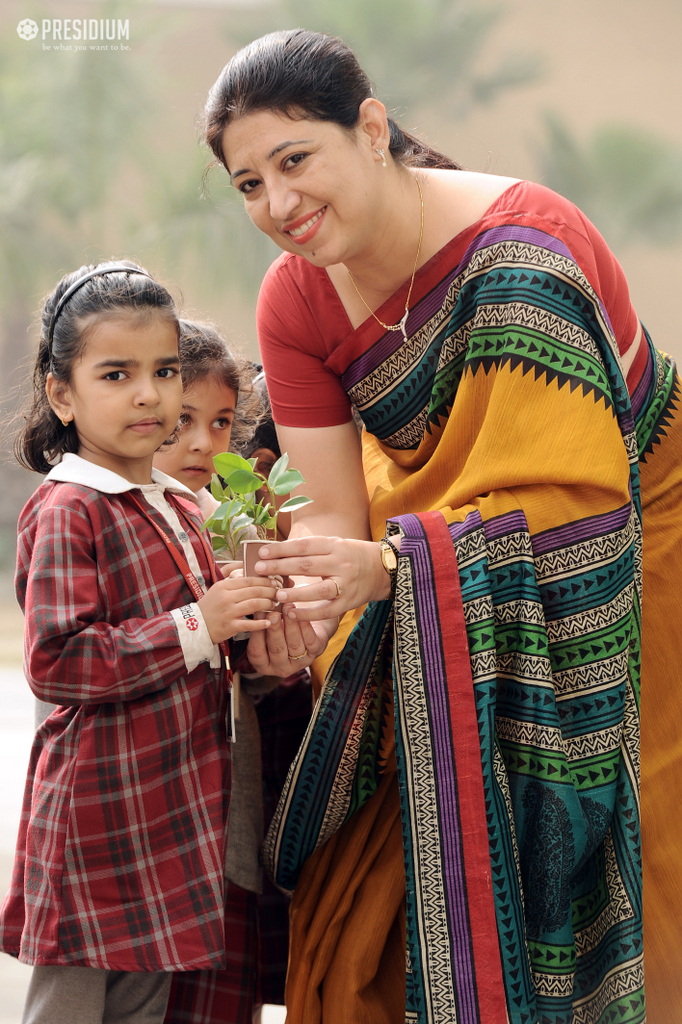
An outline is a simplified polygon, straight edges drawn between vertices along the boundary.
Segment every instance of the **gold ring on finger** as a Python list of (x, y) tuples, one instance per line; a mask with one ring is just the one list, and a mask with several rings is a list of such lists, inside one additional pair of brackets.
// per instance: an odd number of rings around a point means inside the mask
[(294, 661), (297, 660), (301, 660), (307, 657), (309, 652), (305, 648), (303, 653), (297, 656), (295, 656), (289, 655), (290, 660)]
[(333, 582), (336, 588), (337, 593), (334, 599), (338, 599), (342, 594), (342, 590), (338, 582), (334, 577), (330, 577), (331, 582)]

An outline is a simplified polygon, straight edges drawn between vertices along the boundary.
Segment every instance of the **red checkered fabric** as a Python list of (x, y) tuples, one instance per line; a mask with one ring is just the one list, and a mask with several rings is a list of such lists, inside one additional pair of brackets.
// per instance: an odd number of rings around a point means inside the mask
[[(153, 526), (121, 495), (108, 495), (83, 486), (45, 481), (19, 517), (17, 596), (26, 613), (25, 670), (34, 694), (42, 700), (63, 705), (38, 729), (32, 750), (11, 888), (0, 913), (0, 948), (27, 963), (76, 965), (131, 971), (156, 971), (222, 967), (224, 963), (223, 853), (230, 771), (225, 732), (226, 689), (224, 668), (214, 671), (205, 663), (188, 674), (170, 610), (189, 603), (193, 596)], [(202, 571), (210, 579), (206, 555), (197, 538), (191, 536)], [(182, 517), (191, 505), (171, 497)], [(150, 515), (166, 527), (158, 513), (150, 507)]]
[(178, 973), (174, 975), (164, 1024), (251, 1024), (257, 984), (258, 940), (256, 894), (228, 882), (225, 911), (226, 957), (226, 969), (212, 971), (197, 971)]

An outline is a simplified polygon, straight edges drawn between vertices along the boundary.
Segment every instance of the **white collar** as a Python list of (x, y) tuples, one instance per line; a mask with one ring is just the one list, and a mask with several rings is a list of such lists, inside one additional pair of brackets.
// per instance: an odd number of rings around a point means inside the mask
[[(140, 488), (143, 492), (151, 486), (132, 483), (114, 472), (90, 462), (72, 453), (65, 453), (60, 462), (50, 470), (45, 479), (60, 482), (65, 482), (83, 485), (107, 494), (117, 494)], [(185, 485), (153, 467), (151, 472), (152, 484), (191, 499), (196, 503), (196, 495)]]

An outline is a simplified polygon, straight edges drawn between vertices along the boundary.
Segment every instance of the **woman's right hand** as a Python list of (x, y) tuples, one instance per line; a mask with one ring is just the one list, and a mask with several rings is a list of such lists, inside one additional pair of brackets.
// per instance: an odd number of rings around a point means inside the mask
[[(258, 573), (296, 577), (316, 577), (315, 582), (277, 591), (277, 597), (287, 618), (311, 621), (333, 619), (370, 601), (388, 599), (391, 593), (391, 580), (382, 563), (380, 544), (370, 541), (324, 536), (306, 536), (279, 542), (265, 541), (259, 551), (261, 558), (254, 567)], [(401, 543), (398, 536), (395, 547)]]
[[(267, 630), (270, 626), (270, 620), (267, 616), (276, 606), (274, 598), (276, 584), (266, 578), (233, 578), (216, 582), (197, 603), (204, 618), (211, 640), (217, 644), (243, 631), (257, 632)], [(253, 619), (246, 617), (261, 612), (266, 613), (266, 618)]]

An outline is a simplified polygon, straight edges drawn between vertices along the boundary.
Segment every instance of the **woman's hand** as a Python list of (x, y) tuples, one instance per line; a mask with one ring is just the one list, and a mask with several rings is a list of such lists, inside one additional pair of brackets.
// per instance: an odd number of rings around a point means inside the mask
[(266, 632), (252, 633), (247, 649), (247, 656), (253, 669), (264, 675), (273, 675), (285, 678), (300, 670), (309, 666), (324, 650), (337, 625), (337, 621), (329, 622), (300, 622), (283, 616), (277, 612), (272, 612), (267, 615), (271, 626)]
[(333, 619), (372, 600), (388, 599), (391, 591), (390, 577), (382, 565), (380, 545), (370, 541), (319, 536), (309, 536), (281, 542), (265, 542), (258, 552), (262, 560), (256, 563), (255, 570), (259, 575), (305, 576), (316, 577), (316, 581), (287, 590), (278, 590), (276, 594), (286, 618), (308, 621)]

